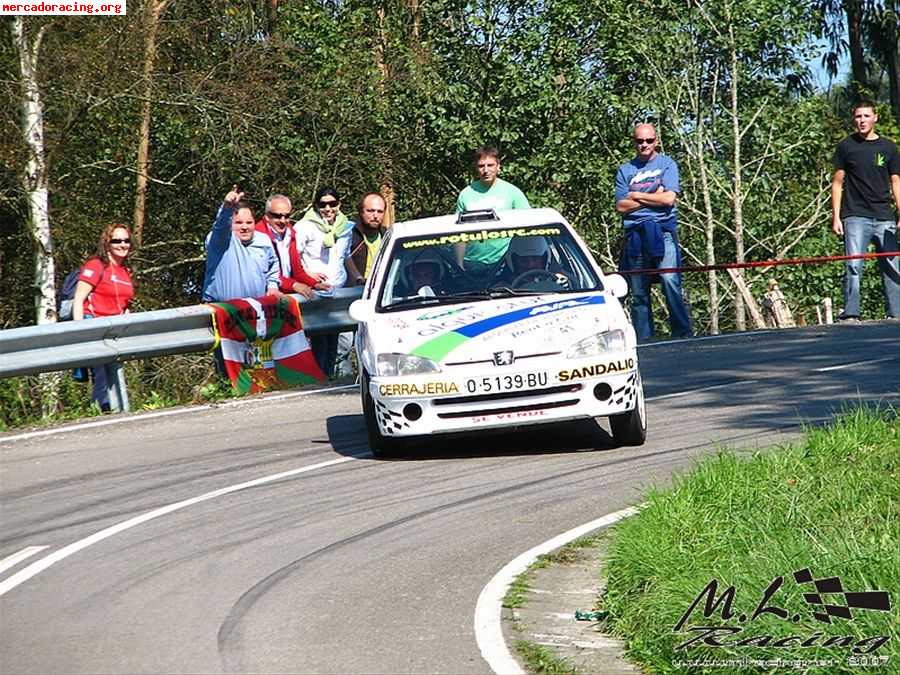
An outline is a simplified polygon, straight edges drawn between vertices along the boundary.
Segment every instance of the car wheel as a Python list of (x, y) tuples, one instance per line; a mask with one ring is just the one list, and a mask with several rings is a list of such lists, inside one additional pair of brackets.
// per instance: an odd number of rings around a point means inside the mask
[(403, 449), (404, 443), (399, 439), (385, 437), (380, 431), (376, 417), (374, 402), (369, 391), (369, 378), (367, 373), (363, 370), (360, 383), (360, 388), (363, 412), (369, 446), (373, 455), (378, 458), (397, 457)]
[(626, 413), (610, 416), (609, 420), (613, 438), (618, 445), (627, 446), (639, 446), (645, 443), (647, 432), (647, 423), (646, 408), (642, 383), (639, 376), (637, 384), (637, 399), (634, 409)]

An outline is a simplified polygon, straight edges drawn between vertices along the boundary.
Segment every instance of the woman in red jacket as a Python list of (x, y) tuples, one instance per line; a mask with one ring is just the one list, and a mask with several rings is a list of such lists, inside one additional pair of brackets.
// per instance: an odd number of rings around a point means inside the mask
[[(96, 255), (88, 259), (81, 269), (74, 295), (72, 315), (74, 320), (113, 316), (126, 313), (134, 294), (132, 279), (127, 264), (127, 259), (132, 251), (130, 231), (123, 225), (114, 223), (106, 226), (100, 237)], [(106, 365), (91, 368), (93, 379), (92, 400), (96, 401), (104, 413), (110, 409), (108, 393), (109, 372)]]

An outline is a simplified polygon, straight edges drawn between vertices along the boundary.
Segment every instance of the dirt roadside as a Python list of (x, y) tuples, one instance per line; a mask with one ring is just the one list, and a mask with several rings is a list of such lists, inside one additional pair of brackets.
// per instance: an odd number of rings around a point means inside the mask
[(556, 562), (528, 572), (528, 586), (521, 608), (503, 610), (503, 631), (509, 649), (526, 672), (531, 672), (515, 645), (523, 641), (546, 648), (566, 664), (567, 671), (585, 674), (639, 674), (641, 670), (624, 659), (622, 641), (602, 633), (594, 621), (576, 620), (576, 612), (592, 612), (599, 593), (605, 583), (602, 568), (608, 540), (603, 537), (594, 547), (573, 549), (564, 562)]

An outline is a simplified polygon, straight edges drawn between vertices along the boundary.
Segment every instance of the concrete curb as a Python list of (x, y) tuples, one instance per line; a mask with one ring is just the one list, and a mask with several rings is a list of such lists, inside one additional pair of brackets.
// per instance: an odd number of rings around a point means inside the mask
[(603, 564), (609, 542), (608, 538), (602, 537), (594, 547), (574, 549), (569, 559), (528, 572), (528, 590), (522, 607), (511, 610), (504, 609), (503, 634), (512, 649), (518, 641), (526, 641), (548, 649), (576, 673), (626, 674), (631, 675), (642, 673), (640, 669), (627, 661), (624, 656), (624, 643), (619, 639), (603, 633), (594, 622), (575, 620), (575, 611), (591, 611), (605, 583)]

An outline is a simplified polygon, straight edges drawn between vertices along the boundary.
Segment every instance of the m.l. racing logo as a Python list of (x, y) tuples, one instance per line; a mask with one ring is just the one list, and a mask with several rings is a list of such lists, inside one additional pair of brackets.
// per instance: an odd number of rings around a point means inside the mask
[[(784, 576), (776, 576), (763, 592), (752, 613), (748, 614), (735, 609), (737, 594), (736, 586), (731, 585), (718, 595), (719, 584), (714, 578), (700, 592), (673, 628), (674, 632), (689, 632), (697, 635), (677, 646), (676, 651), (694, 646), (725, 647), (807, 648), (824, 647), (848, 648), (853, 654), (872, 654), (891, 638), (885, 635), (862, 636), (846, 635), (826, 636), (820, 631), (777, 638), (767, 634), (744, 634), (750, 632), (749, 625), (762, 615), (774, 616), (784, 621), (799, 623), (803, 617), (800, 613), (791, 614), (772, 600), (784, 584)], [(793, 571), (793, 578), (811, 612), (812, 618), (821, 623), (832, 624), (836, 618), (850, 621), (854, 619), (853, 610), (889, 612), (891, 608), (888, 592), (879, 590), (855, 592), (845, 590), (840, 577), (814, 578), (809, 568)], [(691, 625), (692, 614), (702, 605), (703, 625)], [(719, 624), (713, 617), (718, 612), (723, 623)]]

